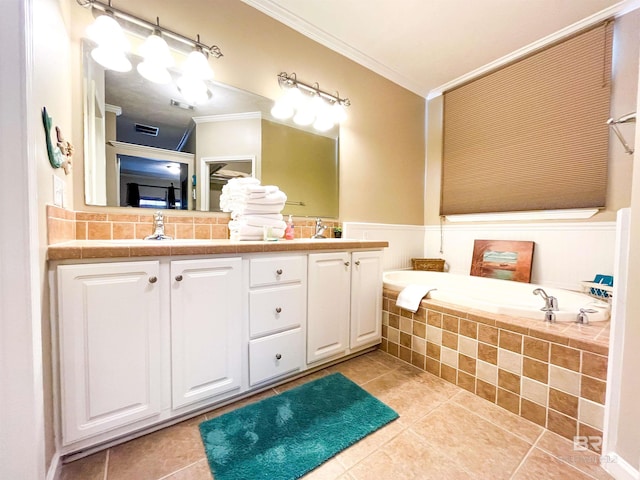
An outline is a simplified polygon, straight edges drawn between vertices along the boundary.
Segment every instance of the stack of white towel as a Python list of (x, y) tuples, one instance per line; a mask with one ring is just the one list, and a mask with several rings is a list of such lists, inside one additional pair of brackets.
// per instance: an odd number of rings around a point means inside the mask
[(223, 188), (220, 199), (220, 205), (223, 211), (230, 212), (232, 220), (229, 222), (230, 236), (232, 240), (263, 240), (264, 227), (270, 227), (270, 233), (272, 237), (283, 238), (286, 227), (281, 212), (285, 205), (287, 195), (276, 186), (266, 186), (260, 185), (260, 181), (254, 178), (238, 178), (230, 180)]

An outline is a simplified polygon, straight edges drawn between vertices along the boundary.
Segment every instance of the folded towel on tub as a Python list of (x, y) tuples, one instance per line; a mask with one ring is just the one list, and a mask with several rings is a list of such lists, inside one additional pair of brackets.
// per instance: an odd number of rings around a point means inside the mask
[(395, 305), (415, 313), (418, 309), (422, 300), (429, 292), (438, 289), (435, 287), (426, 285), (412, 284), (405, 287), (399, 294)]

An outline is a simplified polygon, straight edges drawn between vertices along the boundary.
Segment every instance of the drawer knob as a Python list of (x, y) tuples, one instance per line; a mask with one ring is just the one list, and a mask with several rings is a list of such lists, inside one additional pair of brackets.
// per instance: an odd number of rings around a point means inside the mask
[(148, 280), (150, 284), (151, 282), (152, 284), (157, 282), (157, 280), (158, 280), (156, 276), (152, 276), (151, 277), (150, 276)]
[(183, 276), (181, 275), (177, 275), (175, 278), (175, 280), (179, 282), (183, 280)]
[(282, 357), (283, 356), (279, 353), (275, 355), (275, 358), (278, 360), (280, 360)]
[(361, 262), (359, 261), (361, 260), (357, 260), (355, 263), (356, 266), (359, 266)]
[(346, 261), (348, 262), (344, 262), (344, 264), (347, 268), (350, 264), (350, 262)]
[(281, 307), (277, 307), (275, 310), (278, 314), (282, 312), (282, 308)]
[(277, 271), (276, 269), (276, 274), (278, 275), (282, 275), (283, 271), (282, 269), (278, 269)]

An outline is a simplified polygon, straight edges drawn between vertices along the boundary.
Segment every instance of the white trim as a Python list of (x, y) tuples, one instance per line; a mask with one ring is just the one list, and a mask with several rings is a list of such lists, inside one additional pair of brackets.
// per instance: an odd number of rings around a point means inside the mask
[(140, 145), (117, 141), (109, 141), (107, 143), (115, 148), (116, 154), (136, 156), (141, 156), (147, 158), (175, 161), (190, 164), (194, 159), (194, 154), (159, 148)]
[(42, 131), (42, 122), (39, 118), (41, 105), (35, 105), (33, 90), (33, 28), (34, 6), (32, 0), (20, 2), (3, 2), (3, 14), (0, 18), (0, 44), (13, 48), (3, 48), (0, 54), (0, 64), (13, 66), (0, 68), (0, 103), (3, 107), (0, 111), (0, 128), (4, 137), (12, 140), (0, 143), (0, 165), (3, 171), (12, 171), (12, 181), (6, 183), (0, 193), (0, 201), (5, 208), (0, 209), (0, 223), (8, 234), (0, 236), (0, 342), (0, 425), (0, 478), (30, 480), (39, 480), (45, 477), (45, 432), (42, 363), (41, 304), (41, 287), (39, 265), (37, 164), (36, 143), (39, 138), (37, 127)]
[(256, 166), (257, 160), (255, 155), (249, 154), (247, 155), (226, 155), (200, 158), (198, 164), (199, 193), (200, 201), (199, 210), (209, 212), (210, 192), (210, 186), (208, 181), (209, 177), (208, 172), (208, 165), (217, 162), (227, 162), (252, 161), (252, 171), (251, 176), (256, 178)]
[(109, 112), (113, 113), (117, 116), (120, 116), (122, 113), (122, 108), (119, 106), (117, 106), (105, 103), (105, 112)]
[(620, 420), (620, 408), (624, 346), (626, 315), (626, 304), (628, 285), (628, 264), (630, 253), (630, 207), (618, 211), (618, 224), (615, 249), (614, 272), (615, 283), (614, 288), (614, 299), (612, 307), (612, 318), (616, 320), (611, 323), (607, 381), (608, 386), (606, 393), (603, 436), (603, 451), (609, 452), (617, 458), (617, 463), (624, 463), (623, 459), (616, 454), (618, 433)]
[(608, 461), (604, 461), (601, 465), (605, 470), (617, 480), (640, 480), (640, 471), (635, 469), (622, 458), (614, 452), (607, 452), (601, 457), (605, 460), (610, 460)]
[(445, 92), (522, 58), (553, 43), (607, 19), (613, 17), (617, 17), (626, 14), (633, 10), (640, 8), (640, 0), (625, 0), (581, 20), (539, 40), (534, 42), (496, 60), (474, 70), (440, 86), (431, 90), (426, 97), (429, 100), (443, 94)]
[(212, 123), (215, 122), (222, 122), (243, 120), (252, 119), (262, 119), (262, 113), (258, 111), (259, 112), (250, 112), (227, 114), (200, 116), (191, 117), (196, 124)]
[(545, 220), (587, 219), (595, 215), (600, 210), (596, 209), (569, 209), (549, 210), (533, 211), (511, 212), (482, 213), (470, 214), (445, 215), (447, 222), (474, 222), (497, 221)]
[[(570, 223), (543, 223), (509, 224), (470, 224), (442, 225), (443, 231), (485, 231), (487, 230), (496, 231), (587, 231), (591, 232), (596, 231), (613, 231), (616, 227), (616, 222), (592, 222)], [(429, 225), (425, 226), (425, 231), (440, 231), (440, 225)]]
[(305, 36), (388, 79), (420, 96), (424, 96), (425, 92), (424, 86), (412, 80), (398, 71), (387, 66), (349, 45), (323, 30), (307, 22), (286, 9), (269, 0), (241, 0), (245, 3), (295, 30)]

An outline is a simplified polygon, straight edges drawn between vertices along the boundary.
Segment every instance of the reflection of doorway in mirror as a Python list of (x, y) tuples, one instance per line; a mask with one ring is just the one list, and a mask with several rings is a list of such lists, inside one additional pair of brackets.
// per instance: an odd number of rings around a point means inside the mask
[(187, 209), (189, 204), (188, 197), (189, 192), (188, 171), (188, 165), (183, 163), (153, 159), (128, 155), (118, 155), (119, 168), (120, 200), (119, 206), (130, 207), (172, 209)]
[(198, 181), (200, 185), (199, 190), (199, 203), (201, 211), (220, 212), (220, 196), (223, 188), (231, 178), (256, 177), (256, 157), (253, 155), (240, 155), (238, 156), (227, 156), (205, 157), (201, 158), (200, 160)]

